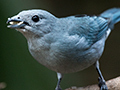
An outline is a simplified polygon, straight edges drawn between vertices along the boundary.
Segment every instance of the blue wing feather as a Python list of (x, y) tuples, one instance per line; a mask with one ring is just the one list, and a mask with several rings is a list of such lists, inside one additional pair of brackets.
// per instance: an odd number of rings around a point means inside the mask
[[(85, 37), (88, 42), (92, 44), (93, 44), (97, 41), (101, 39), (106, 33), (106, 32), (108, 29), (108, 21), (105, 19), (101, 17), (93, 16), (92, 17), (88, 16), (83, 16), (85, 17), (78, 17), (80, 18), (76, 17), (78, 18), (72, 20), (73, 21), (74, 20), (74, 23), (70, 23), (74, 25), (72, 26), (77, 26), (75, 27), (71, 27), (69, 30), (69, 34), (72, 35), (78, 34), (80, 37)], [(71, 18), (73, 18), (72, 16)]]

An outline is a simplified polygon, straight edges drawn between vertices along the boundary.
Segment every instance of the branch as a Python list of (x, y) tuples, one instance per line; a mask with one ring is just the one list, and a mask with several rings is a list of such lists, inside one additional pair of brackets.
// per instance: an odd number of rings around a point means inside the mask
[(0, 90), (5, 88), (6, 87), (6, 83), (2, 82), (0, 82)]
[[(120, 75), (119, 77), (106, 81), (107, 87), (108, 85), (108, 90), (120, 90)], [(95, 85), (91, 85), (84, 87), (72, 87), (64, 90), (100, 90), (97, 84), (93, 84)]]

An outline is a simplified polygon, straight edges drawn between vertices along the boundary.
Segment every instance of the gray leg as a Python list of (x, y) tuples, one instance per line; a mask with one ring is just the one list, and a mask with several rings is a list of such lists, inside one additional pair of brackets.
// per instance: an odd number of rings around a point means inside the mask
[(99, 81), (99, 84), (98, 84), (100, 88), (100, 90), (108, 90), (107, 86), (101, 72), (99, 66), (99, 61), (96, 61), (95, 66), (97, 71), (99, 75), (99, 79), (98, 77)]
[(62, 90), (60, 86), (60, 83), (62, 79), (63, 75), (61, 73), (57, 73), (58, 80), (57, 85), (55, 89), (56, 90)]

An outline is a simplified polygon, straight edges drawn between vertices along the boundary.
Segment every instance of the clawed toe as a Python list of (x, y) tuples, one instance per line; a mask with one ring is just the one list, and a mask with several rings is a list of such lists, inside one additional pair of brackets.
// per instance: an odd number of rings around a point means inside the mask
[(63, 90), (59, 87), (56, 87), (55, 90)]
[(98, 84), (100, 88), (100, 90), (108, 90), (108, 88), (105, 82), (106, 81), (103, 81), (99, 76), (99, 84)]

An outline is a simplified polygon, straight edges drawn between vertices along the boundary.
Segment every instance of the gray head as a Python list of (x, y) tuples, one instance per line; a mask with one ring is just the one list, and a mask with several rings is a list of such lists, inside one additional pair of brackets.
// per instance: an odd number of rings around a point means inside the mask
[(52, 30), (51, 27), (53, 27), (55, 22), (56, 22), (56, 20), (57, 18), (48, 12), (43, 10), (33, 9), (35, 10), (28, 10), (20, 12), (19, 14), (10, 18), (9, 17), (7, 23), (12, 24), (7, 26), (9, 27), (7, 28), (13, 28), (19, 31), (27, 38), (31, 37), (32, 36), (36, 36), (36, 35), (41, 37), (43, 35), (51, 31)]

